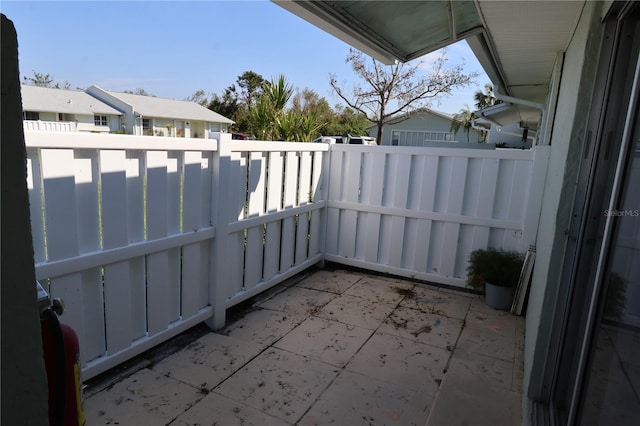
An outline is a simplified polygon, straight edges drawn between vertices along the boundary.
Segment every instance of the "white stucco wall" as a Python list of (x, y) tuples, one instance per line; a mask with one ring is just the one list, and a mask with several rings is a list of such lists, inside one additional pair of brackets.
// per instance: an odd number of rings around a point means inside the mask
[(126, 133), (137, 135), (142, 135), (141, 122), (136, 124), (136, 120), (133, 107), (108, 93), (95, 86), (92, 86), (85, 90), (86, 92), (119, 111), (124, 114), (120, 117), (116, 130), (112, 128), (112, 131), (121, 130), (122, 128), (122, 124), (124, 124)]
[[(587, 2), (575, 34), (566, 52), (551, 143), (551, 150), (538, 233), (536, 262), (533, 274), (526, 319), (525, 362), (525, 397), (535, 398), (539, 389), (541, 374), (548, 349), (550, 329), (553, 323), (553, 313), (566, 246), (566, 232), (571, 218), (580, 158), (586, 127), (586, 117), (588, 117), (600, 45), (604, 27), (599, 20), (601, 3)], [(524, 419), (526, 425), (528, 419), (525, 414)]]

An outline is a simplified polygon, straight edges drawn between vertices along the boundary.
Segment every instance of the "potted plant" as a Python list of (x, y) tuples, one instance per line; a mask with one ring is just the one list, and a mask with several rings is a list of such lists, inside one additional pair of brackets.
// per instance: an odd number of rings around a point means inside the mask
[(468, 283), (473, 289), (485, 292), (485, 303), (492, 308), (502, 310), (509, 310), (512, 304), (516, 285), (517, 285), (522, 269), (524, 258), (523, 254), (513, 251), (506, 251), (499, 249), (490, 248), (475, 250), (470, 255), (468, 270)]

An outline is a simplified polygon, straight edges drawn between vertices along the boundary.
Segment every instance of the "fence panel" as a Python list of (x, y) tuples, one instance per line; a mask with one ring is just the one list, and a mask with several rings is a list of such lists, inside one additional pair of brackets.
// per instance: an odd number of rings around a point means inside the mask
[(546, 146), (527, 151), (426, 148), (334, 145), (331, 149), (330, 185), (328, 199), (325, 259), (336, 262), (461, 287), (465, 286), (468, 257), (472, 250), (489, 246), (523, 252), (535, 241), (540, 201), (536, 185), (544, 175), (548, 154)]
[(51, 297), (64, 299), (67, 309), (61, 320), (73, 327), (79, 336), (83, 378), (90, 378), (212, 316), (208, 291), (211, 242), (215, 234), (211, 221), (210, 195), (201, 199), (201, 194), (212, 194), (210, 163), (217, 144), (213, 141), (186, 143), (182, 140), (144, 137), (25, 131), (28, 154), (28, 186), (30, 194), (37, 278), (49, 291)]
[[(223, 244), (231, 250), (218, 251), (214, 260), (218, 266), (217, 279), (225, 278), (216, 291), (219, 298), (224, 298), (224, 307), (228, 308), (269, 288), (322, 260), (320, 245), (322, 229), (320, 225), (321, 211), (326, 205), (320, 194), (323, 162), (327, 157), (328, 145), (322, 144), (231, 140), (230, 135), (222, 134), (220, 138), (221, 169), (225, 163), (223, 159), (227, 154), (232, 160), (229, 164), (231, 178), (229, 183), (235, 189), (225, 196), (222, 192), (218, 203), (223, 205), (227, 195), (229, 200), (245, 200), (246, 214), (235, 214), (227, 209), (219, 208), (220, 216), (217, 227), (218, 244)], [(237, 182), (243, 175), (248, 177), (239, 195), (234, 192), (238, 187)], [(216, 315), (214, 327), (220, 327), (224, 321), (224, 315)], [(243, 166), (242, 158), (248, 159), (248, 170)], [(311, 216), (311, 226), (301, 223)], [(230, 252), (235, 254), (239, 247), (242, 253), (228, 258)], [(234, 264), (236, 258), (243, 258), (244, 262)], [(221, 183), (226, 181), (220, 175)]]

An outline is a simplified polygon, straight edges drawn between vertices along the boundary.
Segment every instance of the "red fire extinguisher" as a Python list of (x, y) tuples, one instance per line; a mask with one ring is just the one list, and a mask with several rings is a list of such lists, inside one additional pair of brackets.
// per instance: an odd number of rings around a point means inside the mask
[(79, 359), (79, 344), (77, 335), (72, 328), (65, 324), (60, 323), (58, 316), (62, 314), (64, 307), (60, 300), (54, 300), (51, 306), (47, 307), (41, 311), (41, 329), (45, 363), (48, 381), (49, 401), (49, 420), (50, 426), (84, 426), (86, 422), (82, 402), (82, 394)]

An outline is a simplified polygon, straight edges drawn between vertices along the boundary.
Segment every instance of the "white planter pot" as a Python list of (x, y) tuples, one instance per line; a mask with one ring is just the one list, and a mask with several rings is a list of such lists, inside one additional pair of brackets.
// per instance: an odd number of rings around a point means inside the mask
[(485, 303), (492, 308), (499, 310), (510, 310), (512, 305), (515, 291), (515, 287), (508, 287), (498, 286), (485, 282)]

